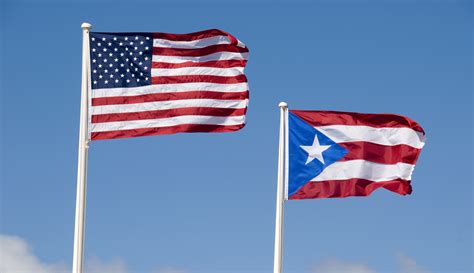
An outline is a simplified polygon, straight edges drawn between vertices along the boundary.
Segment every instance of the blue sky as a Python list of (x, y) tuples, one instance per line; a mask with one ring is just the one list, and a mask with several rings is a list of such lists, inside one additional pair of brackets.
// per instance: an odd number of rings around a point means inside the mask
[[(219, 28), (231, 33), (247, 44), (250, 50), (250, 60), (246, 70), (250, 86), (250, 104), (245, 128), (236, 133), (214, 134), (185, 134), (93, 142), (89, 154), (86, 238), (87, 273), (101, 272), (130, 273), (272, 272), (273, 258), (278, 128), (278, 102), (287, 101), (291, 109), (314, 109), (403, 114), (419, 122), (427, 133), (428, 140), (416, 167), (413, 178), (414, 193), (406, 198), (381, 189), (368, 198), (326, 199), (287, 202), (285, 206), (284, 272), (301, 273), (351, 272), (362, 273), (465, 273), (473, 271), (473, 102), (472, 3), (468, 1), (369, 1), (315, 1), (241, 2), (75, 1), (1, 1), (1, 108), (0, 247), (4, 255), (0, 265), (23, 269), (6, 273), (68, 272), (72, 259), (81, 69), (81, 22), (91, 22), (95, 31), (125, 32), (138, 31), (185, 33), (211, 28)], [(12, 254), (13, 249), (21, 249), (20, 254)]]

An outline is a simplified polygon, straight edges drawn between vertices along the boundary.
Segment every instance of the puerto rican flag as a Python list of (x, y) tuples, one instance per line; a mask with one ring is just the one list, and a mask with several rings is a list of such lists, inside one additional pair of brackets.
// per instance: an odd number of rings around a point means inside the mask
[(287, 200), (300, 199), (325, 198), (356, 196), (369, 196), (375, 189), (384, 188), (402, 195), (406, 195), (412, 193), (411, 181), (413, 172), (416, 162), (425, 143), (425, 133), (421, 126), (416, 122), (404, 116), (389, 114), (369, 114), (329, 111), (312, 111), (290, 110), (288, 114), (286, 145), (286, 191), (285, 195)]

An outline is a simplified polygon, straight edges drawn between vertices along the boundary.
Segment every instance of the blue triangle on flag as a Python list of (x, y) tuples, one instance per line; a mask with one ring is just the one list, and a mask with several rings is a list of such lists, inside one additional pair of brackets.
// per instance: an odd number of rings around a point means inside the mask
[[(311, 180), (320, 174), (327, 167), (345, 156), (348, 152), (347, 150), (322, 133), (293, 113), (288, 112), (288, 164), (288, 197), (295, 193)], [(317, 152), (311, 153), (315, 150)]]

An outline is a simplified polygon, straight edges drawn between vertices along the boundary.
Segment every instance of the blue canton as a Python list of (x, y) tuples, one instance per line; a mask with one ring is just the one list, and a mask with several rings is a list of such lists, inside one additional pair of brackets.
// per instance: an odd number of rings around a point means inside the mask
[[(326, 168), (346, 155), (348, 151), (315, 128), (294, 114), (290, 112), (288, 114), (288, 156), (289, 168), (288, 179), (288, 197), (300, 190), (304, 185), (317, 176)], [(322, 153), (323, 162), (317, 159), (314, 159), (308, 162), (308, 153), (302, 146), (312, 146), (316, 136), (319, 141), (319, 144), (326, 148)]]
[(92, 89), (106, 88), (135, 87), (149, 85), (151, 84), (151, 71), (153, 43), (153, 38), (151, 33), (100, 33), (90, 32), (91, 73)]

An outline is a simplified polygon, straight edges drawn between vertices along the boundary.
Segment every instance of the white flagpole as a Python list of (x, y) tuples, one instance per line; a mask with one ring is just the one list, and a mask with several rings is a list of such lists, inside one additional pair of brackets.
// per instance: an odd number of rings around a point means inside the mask
[(287, 103), (282, 102), (279, 104), (280, 110), (280, 124), (279, 141), (278, 164), (277, 188), (276, 209), (275, 234), (274, 261), (274, 273), (282, 273), (282, 250), (283, 228), (284, 204), (284, 193), (285, 163), (285, 151), (286, 125)]
[(80, 123), (78, 161), (77, 186), (75, 224), (73, 262), (72, 273), (83, 273), (84, 243), (85, 216), (86, 200), (87, 162), (89, 137), (88, 130), (88, 104), (89, 76), (90, 57), (89, 44), (89, 32), (92, 25), (88, 23), (83, 23), (81, 27), (83, 31), (82, 71), (81, 103), (80, 114)]

